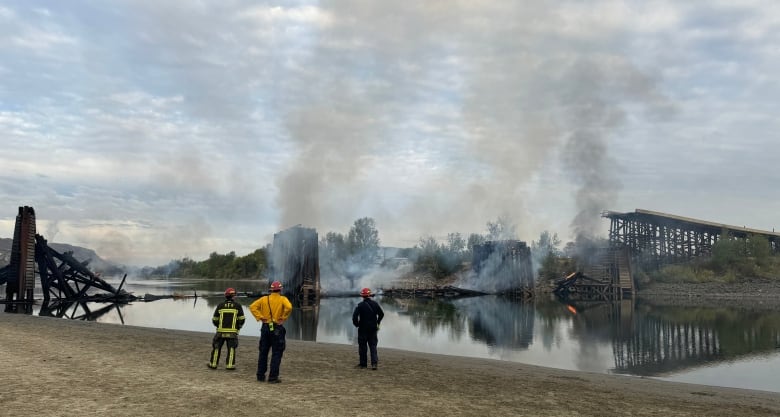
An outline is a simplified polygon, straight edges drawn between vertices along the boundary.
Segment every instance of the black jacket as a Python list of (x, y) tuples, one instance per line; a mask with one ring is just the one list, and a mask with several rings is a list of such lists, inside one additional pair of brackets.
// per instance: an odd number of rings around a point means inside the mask
[(245, 316), (241, 305), (231, 299), (227, 299), (216, 307), (212, 319), (213, 324), (217, 327), (217, 333), (235, 333), (237, 334), (245, 322)]
[(353, 325), (358, 328), (360, 332), (376, 331), (384, 316), (384, 313), (379, 304), (369, 298), (365, 298), (356, 306), (352, 317)]

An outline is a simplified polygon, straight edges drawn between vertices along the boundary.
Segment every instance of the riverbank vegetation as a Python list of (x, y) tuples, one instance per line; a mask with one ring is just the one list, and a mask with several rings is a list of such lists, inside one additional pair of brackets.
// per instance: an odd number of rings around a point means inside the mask
[[(651, 282), (670, 283), (731, 283), (744, 282), (757, 279), (762, 280), (780, 280), (780, 254), (773, 252), (770, 244), (766, 237), (754, 234), (745, 239), (738, 239), (724, 233), (714, 245), (710, 255), (668, 264), (656, 269), (637, 267), (634, 272), (638, 285)], [(576, 257), (572, 255), (573, 246), (569, 245), (563, 250), (558, 250), (557, 244), (550, 244), (543, 252), (538, 273), (539, 283), (550, 283), (580, 269)]]
[(711, 256), (696, 258), (688, 262), (664, 266), (657, 271), (641, 272), (638, 278), (642, 281), (649, 281), (673, 283), (688, 283), (719, 282), (728, 283), (749, 281), (755, 279), (768, 280), (780, 280), (780, 254), (773, 253), (770, 244), (764, 236), (752, 235), (747, 239), (736, 239), (729, 236), (722, 236), (713, 246)]
[[(346, 234), (330, 231), (321, 237), (319, 252), (322, 276), (339, 276), (353, 281), (379, 267), (394, 269), (401, 263), (412, 265), (411, 274), (428, 276), (436, 282), (448, 282), (457, 274), (469, 269), (473, 256), (473, 248), (488, 241), (515, 239), (515, 230), (508, 220), (503, 218), (487, 222), (485, 234), (472, 233), (467, 237), (457, 232), (449, 233), (443, 243), (432, 236), (422, 236), (413, 248), (384, 248), (380, 246), (379, 233), (373, 218), (358, 218)], [(710, 256), (701, 256), (689, 261), (668, 264), (659, 268), (636, 268), (635, 277), (638, 283), (659, 282), (667, 283), (740, 282), (753, 279), (780, 279), (780, 254), (774, 253), (767, 237), (752, 235), (745, 239), (737, 239), (724, 234), (713, 246)], [(234, 251), (227, 254), (211, 253), (208, 259), (199, 262), (189, 258), (171, 261), (168, 265), (145, 269), (140, 274), (145, 277), (199, 277), (221, 279), (252, 279), (263, 278), (268, 274), (271, 246), (268, 245), (244, 256), (237, 256)], [(582, 269), (581, 254), (609, 245), (606, 240), (567, 242), (564, 247), (556, 234), (544, 230), (537, 239), (531, 242), (531, 254), (538, 284), (550, 284), (575, 271)]]

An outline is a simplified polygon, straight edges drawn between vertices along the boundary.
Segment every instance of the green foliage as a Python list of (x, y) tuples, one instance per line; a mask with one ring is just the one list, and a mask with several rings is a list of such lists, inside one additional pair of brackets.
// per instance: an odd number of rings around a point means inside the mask
[(320, 240), (320, 253), (321, 257), (329, 259), (339, 259), (343, 260), (346, 259), (349, 252), (347, 246), (346, 240), (342, 234), (333, 232), (329, 232)]
[(558, 237), (557, 232), (551, 235), (549, 231), (546, 230), (541, 233), (538, 241), (532, 241), (531, 247), (532, 253), (537, 254), (543, 256), (550, 254), (559, 255), (560, 250), (557, 248), (561, 245), (561, 241)]
[(363, 265), (369, 265), (375, 261), (378, 255), (380, 242), (374, 219), (368, 217), (364, 217), (355, 221), (347, 237), (346, 245), (350, 255)]
[(751, 234), (748, 237), (746, 244), (747, 255), (753, 259), (758, 266), (766, 266), (769, 264), (772, 254), (771, 246), (768, 239), (764, 236)]
[(731, 279), (742, 278), (775, 278), (780, 276), (780, 269), (778, 269), (778, 256), (772, 254), (771, 246), (766, 237), (749, 234), (746, 239), (736, 239), (724, 233), (717, 243), (713, 245), (710, 267), (718, 274)]
[(474, 233), (470, 234), (467, 240), (467, 251), (472, 252), (474, 247), (477, 246), (484, 244), (486, 241), (486, 237), (482, 235)]
[(208, 259), (198, 262), (188, 258), (184, 258), (178, 261), (173, 261), (166, 266), (146, 271), (142, 274), (148, 277), (154, 276), (161, 277), (197, 277), (221, 279), (252, 279), (261, 277), (267, 267), (267, 251), (264, 247), (242, 257), (237, 257), (234, 251), (225, 254), (211, 253)]
[(729, 283), (752, 278), (769, 279), (780, 279), (780, 256), (772, 253), (771, 245), (765, 237), (756, 235), (750, 235), (745, 239), (739, 239), (724, 233), (712, 247), (712, 256), (707, 260), (697, 259), (685, 264), (664, 266), (661, 270), (646, 273), (650, 280), (661, 282), (720, 282)]
[(538, 265), (538, 278), (540, 282), (551, 282), (561, 278), (575, 269), (572, 259), (563, 257), (559, 247), (561, 242), (556, 233), (551, 235), (549, 231), (544, 231), (540, 234), (539, 241), (531, 241), (531, 253), (535, 263)]
[(744, 258), (744, 243), (727, 235), (724, 235), (713, 245), (711, 263), (716, 272), (726, 272), (729, 268), (734, 266)]
[(419, 242), (416, 247), (418, 255), (414, 263), (414, 270), (418, 272), (425, 272), (429, 273), (437, 280), (452, 275), (460, 269), (467, 253), (465, 250), (465, 244), (458, 233), (448, 235), (448, 245), (439, 244), (434, 237), (430, 236), (421, 237)]

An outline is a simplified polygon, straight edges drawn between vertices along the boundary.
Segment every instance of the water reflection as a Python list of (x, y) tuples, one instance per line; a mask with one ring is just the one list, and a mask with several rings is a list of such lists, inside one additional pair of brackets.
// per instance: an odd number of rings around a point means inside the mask
[[(754, 311), (749, 309), (669, 307), (628, 300), (614, 303), (577, 303), (568, 305), (552, 300), (538, 299), (530, 303), (494, 296), (483, 296), (450, 300), (377, 298), (386, 313), (379, 336), (381, 347), (453, 355), (489, 358), (567, 369), (658, 377), (706, 384), (779, 391), (774, 380), (780, 369), (780, 314), (773, 311)], [(54, 311), (39, 311), (43, 315), (141, 326), (213, 332), (210, 318), (225, 286), (243, 287), (236, 283), (160, 282), (133, 283), (132, 291), (136, 294), (151, 293), (187, 294), (197, 289), (198, 294), (214, 294), (209, 298), (169, 299), (120, 305), (62, 306)], [(297, 306), (286, 324), (290, 339), (354, 345), (357, 334), (351, 322), (351, 313), (361, 298), (327, 298), (312, 306)], [(241, 335), (259, 336), (259, 327), (250, 317)], [(239, 297), (239, 302), (247, 308), (254, 298)], [(713, 378), (712, 371), (729, 369)], [(244, 292), (257, 289), (248, 283)]]
[(515, 349), (527, 349), (533, 341), (535, 317), (535, 309), (533, 304), (510, 299), (493, 296), (486, 297), (475, 297), (456, 300), (451, 302), (457, 310), (463, 312), (467, 320), (471, 336), (474, 340), (483, 342), (492, 347), (505, 347)]
[(120, 306), (125, 305), (122, 303), (98, 303), (78, 302), (58, 301), (41, 307), (37, 315), (61, 318), (67, 318), (77, 320), (96, 321), (107, 314), (113, 312), (117, 314), (121, 322), (124, 323)]
[(636, 375), (658, 376), (721, 362), (775, 354), (780, 343), (780, 314), (773, 312), (758, 312), (747, 310), (741, 312), (723, 308), (683, 308), (677, 307), (657, 308), (643, 305), (638, 314), (641, 318), (630, 332), (620, 332), (615, 339), (614, 348), (617, 368), (620, 372)]

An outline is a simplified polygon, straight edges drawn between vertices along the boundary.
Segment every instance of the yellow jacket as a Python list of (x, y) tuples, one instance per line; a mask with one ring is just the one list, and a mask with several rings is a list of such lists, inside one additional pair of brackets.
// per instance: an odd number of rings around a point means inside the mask
[(262, 297), (254, 301), (248, 308), (257, 321), (267, 323), (272, 320), (276, 324), (280, 324), (287, 320), (292, 311), (292, 305), (288, 298), (277, 292), (272, 292), (271, 294)]

